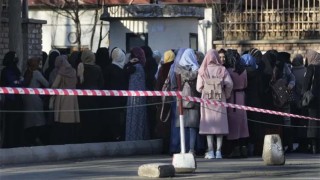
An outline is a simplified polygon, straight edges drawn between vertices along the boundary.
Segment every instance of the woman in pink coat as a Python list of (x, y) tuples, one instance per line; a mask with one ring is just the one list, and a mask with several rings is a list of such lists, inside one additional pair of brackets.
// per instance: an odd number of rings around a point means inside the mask
[[(227, 138), (232, 143), (233, 149), (229, 157), (232, 158), (247, 157), (246, 139), (245, 138), (249, 137), (248, 123), (247, 118), (247, 114), (245, 110), (236, 109), (228, 108), (227, 113), (228, 113), (229, 131)], [(245, 105), (245, 91), (244, 91), (247, 86), (247, 72), (244, 65), (241, 61), (241, 58), (237, 50), (228, 49), (226, 53), (226, 61), (225, 65), (233, 81), (233, 88), (231, 96), (227, 101), (229, 103), (241, 105)]]
[[(227, 98), (229, 98), (233, 87), (233, 83), (231, 78), (228, 72), (222, 63), (216, 50), (211, 49), (207, 53), (201, 66), (198, 72), (197, 85), (197, 91), (202, 93), (202, 98), (225, 102)], [(201, 109), (200, 128), (199, 133), (207, 135), (208, 150), (209, 150), (205, 157), (207, 159), (222, 158), (221, 151), (223, 136), (229, 134), (228, 126), (227, 111), (225, 107), (205, 104), (201, 104)], [(217, 143), (216, 154), (214, 154), (213, 141), (213, 136), (216, 135), (217, 139)]]

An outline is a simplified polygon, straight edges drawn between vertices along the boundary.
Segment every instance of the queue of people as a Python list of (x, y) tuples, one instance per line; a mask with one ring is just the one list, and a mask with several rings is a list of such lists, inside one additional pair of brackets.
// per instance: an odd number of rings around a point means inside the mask
[[(236, 50), (231, 49), (209, 50), (205, 55), (199, 52), (189, 48), (170, 49), (162, 55), (158, 51), (154, 51), (147, 46), (133, 48), (127, 53), (116, 47), (112, 49), (99, 48), (95, 54), (89, 50), (74, 52), (70, 55), (63, 55), (57, 50), (52, 50), (41, 58), (32, 58), (27, 61), (27, 69), (23, 74), (17, 67), (18, 58), (14, 52), (8, 52), (5, 56), (3, 62), (4, 68), (1, 73), (1, 87), (16, 87), (106, 90), (170, 90), (174, 91), (181, 90), (183, 95), (284, 112), (320, 118), (320, 54), (312, 50), (308, 50), (306, 55), (296, 55), (292, 61), (289, 53), (270, 50), (264, 53), (254, 48), (240, 55)], [(164, 139), (164, 153), (176, 153), (180, 151), (179, 116), (175, 98), (163, 97), (134, 97), (59, 96), (22, 95), (1, 95), (1, 120), (5, 126), (2, 148), (57, 144), (142, 140), (156, 138)], [(319, 122), (315, 121), (271, 115), (220, 106), (183, 101), (187, 151), (194, 154), (203, 154), (206, 159), (221, 158), (238, 158), (250, 155), (260, 155), (262, 151), (263, 139), (265, 134), (276, 133), (282, 137), (284, 147), (287, 153), (295, 151), (318, 153), (320, 144)], [(274, 87), (278, 84), (283, 80), (290, 97), (285, 102), (278, 97)], [(301, 106), (304, 94), (311, 91), (313, 95), (312, 101), (307, 105)], [(296, 150), (293, 146), (294, 142), (300, 144)], [(177, 80), (180, 75), (181, 81)]]

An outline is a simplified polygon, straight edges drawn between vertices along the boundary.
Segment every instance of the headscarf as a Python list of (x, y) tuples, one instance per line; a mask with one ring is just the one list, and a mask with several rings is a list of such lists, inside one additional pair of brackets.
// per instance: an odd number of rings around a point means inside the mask
[(46, 60), (45, 63), (44, 65), (43, 63), (43, 66), (42, 71), (45, 72), (46, 72), (49, 67), (51, 69), (48, 72), (50, 73), (55, 67), (55, 62), (54, 62), (56, 57), (60, 55), (60, 53), (57, 49), (53, 49), (49, 51), (49, 55), (48, 55)]
[(56, 58), (55, 66), (57, 70), (57, 74), (70, 78), (76, 77), (76, 73), (75, 71), (70, 64), (67, 59), (67, 56), (65, 55), (61, 55)]
[(257, 64), (261, 63), (259, 61), (261, 60), (262, 56), (262, 52), (259, 50), (255, 48), (252, 48), (249, 52), (249, 53), (255, 60)]
[(196, 51), (196, 54), (199, 66), (202, 64), (203, 60), (205, 55), (201, 52), (200, 51)]
[(263, 72), (266, 74), (272, 75), (273, 73), (273, 69), (275, 65), (275, 63), (277, 60), (277, 58), (278, 54), (276, 50), (268, 50), (262, 57), (262, 61), (264, 64), (264, 68)]
[(248, 67), (252, 67), (253, 69), (257, 69), (258, 67), (256, 63), (256, 59), (251, 55), (249, 54), (245, 54), (241, 56), (241, 60), (244, 65)]
[(163, 62), (164, 64), (172, 62), (175, 58), (175, 55), (173, 51), (171, 50), (169, 50), (165, 52), (164, 55)]
[(133, 48), (132, 48), (130, 52), (131, 56), (130, 58), (133, 59), (131, 58), (136, 58), (140, 61), (138, 63), (142, 64), (144, 67), (146, 63), (146, 57), (143, 49), (139, 47), (135, 47)]
[(228, 49), (226, 53), (226, 61), (225, 66), (228, 68), (233, 68), (234, 70), (234, 72), (238, 73), (240, 75), (245, 69), (244, 65), (241, 61), (241, 59), (240, 54), (236, 51), (238, 50)]
[(112, 48), (111, 54), (112, 64), (114, 64), (121, 68), (122, 70), (125, 64), (126, 58), (124, 51), (117, 47), (116, 46), (113, 50)]
[(89, 50), (85, 50), (82, 52), (81, 59), (81, 63), (78, 64), (77, 71), (77, 76), (79, 77), (81, 85), (84, 81), (84, 64), (95, 65), (95, 57), (94, 53)]
[(39, 66), (41, 59), (39, 58), (34, 57), (30, 59), (27, 62), (27, 69), (24, 75), (24, 85), (28, 87), (30, 84), (33, 77), (33, 71), (39, 70)]
[(98, 48), (96, 54), (96, 64), (101, 67), (102, 70), (104, 70), (107, 66), (111, 64), (111, 59), (109, 57), (109, 52), (108, 48), (104, 47), (100, 48)]
[(169, 73), (170, 79), (170, 83), (174, 84), (178, 84), (176, 82), (175, 72), (176, 66), (177, 63), (178, 65), (182, 55), (186, 49), (184, 48), (180, 48), (179, 50), (178, 48), (174, 61), (175, 62), (171, 65)]
[(17, 76), (21, 76), (21, 72), (17, 66), (17, 64), (19, 60), (16, 54), (16, 52), (12, 51), (10, 51), (6, 53), (3, 60), (3, 66), (10, 67), (14, 72)]
[(69, 62), (74, 69), (77, 69), (78, 64), (81, 62), (81, 57), (82, 53), (78, 51), (73, 51), (70, 56), (68, 60), (69, 60)]
[(10, 51), (6, 53), (3, 60), (3, 66), (8, 66), (15, 65), (17, 64), (19, 59), (18, 58), (16, 52), (12, 51)]
[(209, 64), (213, 64), (217, 66), (222, 66), (222, 63), (219, 57), (219, 53), (215, 50), (214, 49), (210, 49), (206, 54), (202, 63), (198, 71), (198, 74), (201, 76), (205, 76), (206, 74), (207, 68)]
[(160, 52), (158, 50), (154, 50), (156, 51), (153, 51), (153, 57), (156, 61), (158, 65), (159, 64), (161, 60), (162, 56)]
[(303, 56), (300, 54), (296, 54), (294, 58), (293, 57), (292, 65), (295, 67), (304, 65), (303, 64)]
[(195, 55), (195, 53), (193, 49), (188, 48), (188, 49), (185, 50), (181, 57), (180, 62), (179, 60), (179, 65), (189, 67), (193, 70), (191, 71), (197, 71), (199, 69), (199, 65), (197, 61), (197, 59)]
[(308, 50), (306, 54), (306, 57), (310, 66), (310, 64), (315, 65), (319, 65), (320, 63), (320, 54), (313, 50)]

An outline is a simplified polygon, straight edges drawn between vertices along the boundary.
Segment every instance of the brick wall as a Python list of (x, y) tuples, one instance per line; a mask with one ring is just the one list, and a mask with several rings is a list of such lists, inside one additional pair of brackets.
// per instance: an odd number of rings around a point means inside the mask
[(264, 52), (268, 50), (274, 49), (278, 51), (283, 51), (287, 52), (291, 54), (291, 59), (296, 54), (300, 54), (305, 55), (305, 54), (308, 49), (312, 49), (317, 51), (320, 52), (320, 40), (286, 40), (288, 41), (281, 40), (267, 41), (261, 40), (263, 41), (225, 41), (227, 42), (219, 41), (214, 41), (213, 44), (214, 48), (218, 50), (219, 49), (223, 48), (228, 49), (237, 49), (240, 54), (252, 48), (256, 48)]
[[(40, 20), (29, 19), (27, 20), (23, 20), (22, 28), (23, 36), (23, 51), (24, 49), (23, 56), (24, 56), (23, 61), (23, 67), (25, 67), (27, 59), (33, 57), (33, 56), (37, 56), (41, 57), (42, 55), (42, 24), (46, 24), (46, 21)], [(4, 55), (9, 51), (9, 34), (8, 19), (4, 18), (3, 18), (1, 23), (0, 36), (0, 68), (2, 68), (2, 63)]]

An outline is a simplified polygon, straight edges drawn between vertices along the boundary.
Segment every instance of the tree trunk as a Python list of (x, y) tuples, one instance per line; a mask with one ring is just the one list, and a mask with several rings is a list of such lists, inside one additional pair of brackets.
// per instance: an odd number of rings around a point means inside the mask
[(92, 50), (94, 37), (96, 30), (96, 29), (98, 18), (99, 11), (97, 8), (95, 11), (94, 23), (92, 28), (92, 32), (90, 42), (90, 47)]
[(22, 27), (21, 8), (21, 1), (19, 0), (10, 0), (8, 1), (8, 5), (9, 11), (8, 9), (9, 23), (9, 49), (10, 51), (14, 51), (16, 52), (19, 59), (18, 66), (18, 67), (21, 71), (23, 68), (23, 48), (22, 31)]

